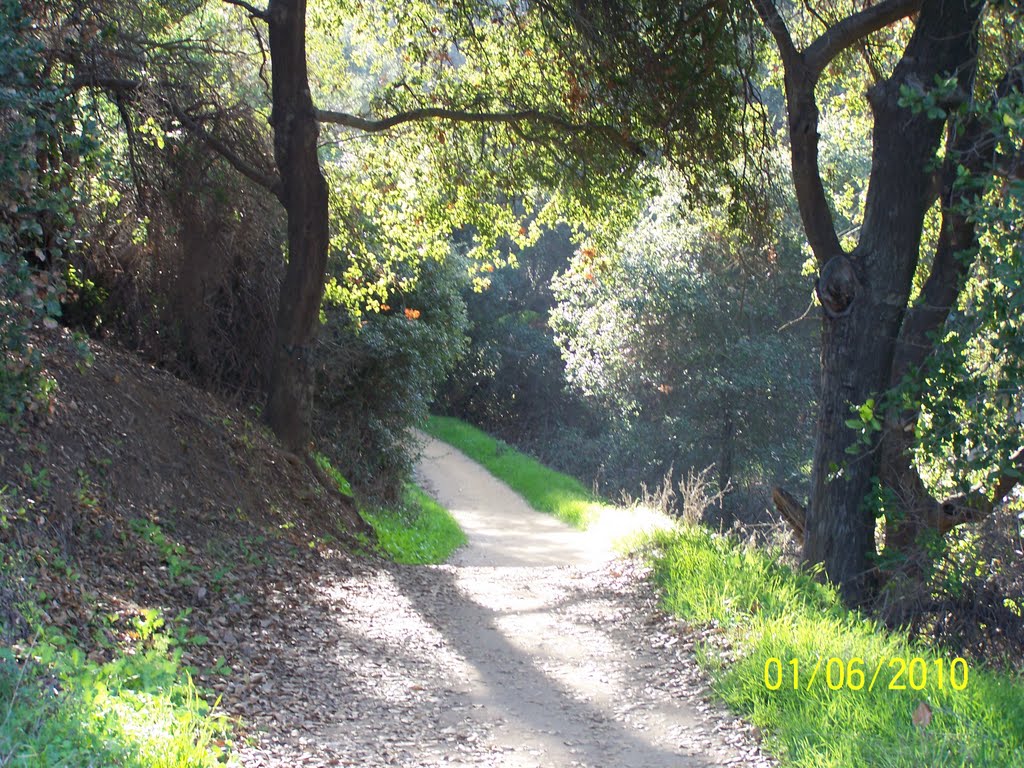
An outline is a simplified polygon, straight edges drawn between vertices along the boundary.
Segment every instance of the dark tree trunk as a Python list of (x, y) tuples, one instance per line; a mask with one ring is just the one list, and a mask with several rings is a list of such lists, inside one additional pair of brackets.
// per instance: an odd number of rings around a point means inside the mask
[[(917, 92), (933, 87), (938, 77), (956, 77), (962, 93), (969, 93), (975, 63), (977, 24), (983, 3), (966, 0), (887, 0), (864, 8), (829, 28), (804, 50), (798, 50), (773, 0), (750, 0), (775, 39), (784, 65), (793, 176), (804, 230), (819, 266), (817, 292), (824, 311), (821, 358), (821, 390), (809, 507), (805, 509), (779, 488), (773, 495), (780, 510), (804, 539), (804, 560), (823, 564), (826, 576), (839, 585), (847, 602), (858, 603), (869, 597), (873, 587), (874, 517), (869, 498), (883, 459), (878, 440), (854, 456), (846, 452), (859, 436), (846, 426), (852, 408), (885, 394), (900, 363), (896, 356), (919, 253), (924, 216), (934, 197), (929, 166), (941, 141), (944, 120), (900, 105), (903, 87)], [(818, 167), (818, 112), (814, 90), (823, 71), (838, 54), (876, 31), (918, 11), (914, 34), (892, 76), (868, 93), (874, 116), (872, 165), (859, 244), (849, 255), (842, 250)], [(885, 448), (896, 452), (885, 459), (911, 460), (906, 445), (893, 441)]]
[[(894, 367), (896, 344), (907, 309), (913, 275), (917, 266), (924, 215), (931, 202), (929, 165), (942, 137), (943, 119), (930, 119), (923, 110), (916, 115), (899, 104), (901, 87), (935, 83), (936, 76), (957, 76), (964, 91), (968, 93), (974, 67), (976, 24), (982, 4), (931, 0), (923, 3), (914, 34), (894, 74), (868, 94), (875, 118), (871, 177), (859, 244), (848, 258), (838, 254), (822, 265), (818, 290), (825, 308), (821, 358), (821, 400), (804, 550), (806, 561), (824, 563), (826, 573), (841, 589), (848, 602), (858, 603), (870, 594), (875, 521), (868, 500), (884, 454), (874, 446), (853, 456), (845, 452), (856, 436), (844, 423), (851, 416), (850, 407), (878, 397), (889, 388)], [(909, 461), (905, 446), (898, 446), (899, 456)]]
[(318, 152), (319, 126), (308, 83), (305, 36), (306, 0), (271, 0), (266, 14), (269, 27), (269, 45), (273, 70), (271, 122), (274, 130), (274, 153), (281, 180), (280, 196), (287, 213), (288, 262), (281, 289), (269, 384), (266, 418), (271, 428), (286, 447), (301, 453), (306, 453), (311, 436), (311, 418), (313, 391), (311, 344), (315, 334), (324, 287), (329, 242), (328, 189), (320, 167)]

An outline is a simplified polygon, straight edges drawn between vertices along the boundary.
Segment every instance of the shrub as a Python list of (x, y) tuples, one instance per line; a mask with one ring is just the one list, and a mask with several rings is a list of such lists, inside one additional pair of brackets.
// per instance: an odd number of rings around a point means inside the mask
[(65, 158), (77, 154), (83, 139), (65, 136), (59, 127), (73, 115), (74, 103), (46, 74), (40, 42), (33, 37), (33, 27), (20, 2), (0, 1), (0, 202), (0, 355), (0, 412), (9, 415), (46, 406), (56, 385), (41, 369), (39, 352), (31, 331), (41, 326), (56, 328), (63, 288), (61, 270), (69, 237), (71, 190)]
[(412, 429), (425, 421), (436, 388), (449, 372), (465, 349), (466, 313), (458, 288), (460, 263), (456, 261), (424, 263), (414, 290), (394, 296), (381, 313), (368, 313), (358, 326), (341, 307), (328, 307), (318, 344), (316, 428), (322, 451), (346, 474), (356, 491), (366, 499), (393, 504), (401, 499), (403, 485), (412, 470)]

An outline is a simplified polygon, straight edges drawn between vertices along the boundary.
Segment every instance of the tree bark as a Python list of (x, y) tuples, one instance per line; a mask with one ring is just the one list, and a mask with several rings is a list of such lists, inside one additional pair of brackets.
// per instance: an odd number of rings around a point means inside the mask
[(923, 0), (914, 33), (892, 76), (872, 89), (869, 98), (874, 116), (872, 166), (859, 245), (848, 255), (841, 250), (818, 170), (818, 111), (813, 92), (822, 71), (839, 51), (916, 8), (916, 2), (885, 2), (854, 15), (830, 28), (804, 52), (797, 50), (780, 15), (769, 0), (752, 0), (766, 27), (776, 39), (786, 72), (786, 91), (794, 182), (804, 228), (819, 265), (817, 292), (823, 308), (820, 399), (810, 497), (804, 522), (804, 558), (809, 563), (823, 563), (826, 576), (839, 586), (846, 601), (856, 605), (870, 596), (873, 587), (874, 517), (869, 499), (882, 457), (877, 440), (856, 457), (846, 452), (857, 436), (846, 425), (851, 405), (860, 405), (888, 390), (918, 257), (924, 217), (931, 200), (929, 166), (941, 139), (944, 120), (900, 106), (902, 86), (919, 90), (932, 87), (938, 77), (956, 76), (964, 92), (969, 92), (976, 51), (976, 26), (982, 3)]
[(319, 125), (308, 82), (305, 33), (306, 0), (271, 0), (265, 15), (269, 30), (269, 46), (273, 69), (271, 122), (274, 130), (274, 153), (281, 180), (280, 196), (287, 213), (288, 264), (281, 288), (269, 383), (266, 418), (271, 428), (287, 448), (305, 454), (310, 441), (313, 392), (311, 345), (315, 335), (324, 288), (329, 242), (328, 189), (320, 167), (318, 152)]

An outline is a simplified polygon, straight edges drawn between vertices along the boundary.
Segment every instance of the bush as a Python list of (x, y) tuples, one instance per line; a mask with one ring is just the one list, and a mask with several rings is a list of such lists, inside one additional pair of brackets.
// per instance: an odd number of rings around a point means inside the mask
[(413, 458), (413, 429), (425, 421), (433, 394), (465, 349), (466, 310), (459, 293), (460, 263), (454, 259), (444, 263), (426, 262), (413, 291), (395, 296), (383, 312), (367, 314), (361, 324), (354, 324), (345, 309), (328, 307), (318, 343), (316, 430), (321, 449), (344, 473), (358, 494), (366, 501), (393, 504), (401, 500), (404, 483), (411, 473)]
[[(221, 394), (249, 400), (261, 400), (275, 327), (279, 285), (284, 272), (284, 214), (278, 200), (222, 164), (212, 162), (213, 152), (186, 134), (163, 137), (159, 143), (138, 141), (133, 168), (121, 153), (108, 146), (90, 160), (94, 167), (86, 187), (87, 205), (81, 221), (89, 243), (74, 257), (73, 288), (65, 307), (65, 320), (97, 337), (109, 337), (139, 352), (175, 374)], [(254, 126), (255, 135), (239, 143), (254, 155), (262, 140)], [(149, 191), (143, 206), (133, 188), (138, 186)]]
[(39, 351), (32, 337), (33, 328), (56, 326), (63, 289), (61, 271), (69, 236), (71, 192), (66, 159), (79, 151), (82, 139), (64, 136), (59, 127), (73, 115), (74, 103), (45, 73), (41, 43), (33, 37), (33, 27), (19, 2), (0, 1), (0, 202), (0, 333), (0, 412), (10, 415), (46, 407), (56, 385), (41, 369)]

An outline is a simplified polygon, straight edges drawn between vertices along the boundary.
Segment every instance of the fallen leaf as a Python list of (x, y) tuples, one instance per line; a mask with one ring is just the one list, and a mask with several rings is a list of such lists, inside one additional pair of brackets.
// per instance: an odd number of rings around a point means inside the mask
[(932, 719), (932, 710), (925, 701), (921, 701), (912, 715), (912, 721), (914, 725), (924, 729), (928, 727)]

